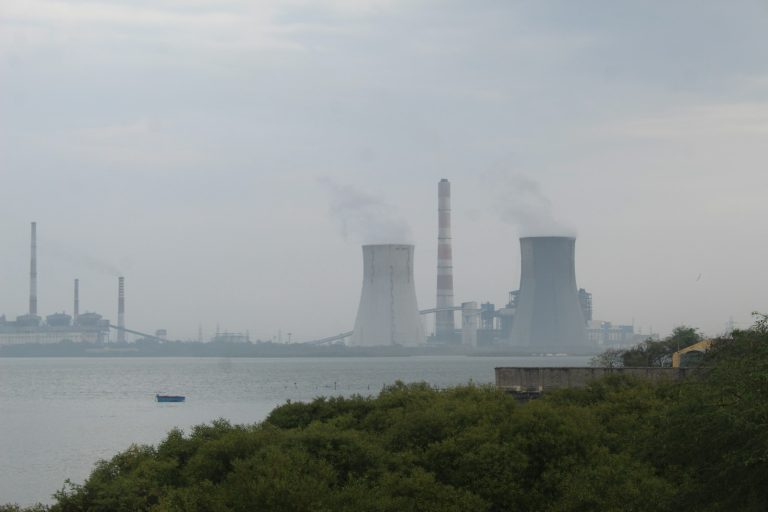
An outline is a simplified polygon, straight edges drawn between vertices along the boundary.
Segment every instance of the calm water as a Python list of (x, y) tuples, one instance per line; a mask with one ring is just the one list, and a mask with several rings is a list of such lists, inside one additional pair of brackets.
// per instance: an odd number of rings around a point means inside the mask
[[(395, 358), (283, 358), (277, 359), (151, 358), (52, 358), (0, 359), (0, 503), (15, 502), (26, 504), (51, 501), (51, 494), (61, 487), (66, 477), (81, 483), (97, 460), (110, 457), (134, 443), (158, 443), (172, 427), (186, 428), (218, 418), (225, 418), (234, 423), (251, 423), (263, 420), (271, 409), (287, 400), (304, 401), (323, 395), (375, 394), (385, 385), (399, 379), (406, 382), (425, 381), (435, 386), (443, 387), (470, 382), (492, 383), (496, 366), (586, 366), (590, 357), (493, 357), (426, 356)], [(187, 402), (179, 404), (159, 404), (154, 402), (155, 392), (187, 395)]]

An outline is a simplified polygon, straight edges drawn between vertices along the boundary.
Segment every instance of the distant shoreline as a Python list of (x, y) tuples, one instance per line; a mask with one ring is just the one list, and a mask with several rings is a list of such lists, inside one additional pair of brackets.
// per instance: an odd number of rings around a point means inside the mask
[(297, 357), (401, 357), (433, 355), (447, 355), (485, 357), (518, 356), (522, 357), (537, 356), (587, 356), (596, 354), (599, 350), (578, 352), (534, 352), (527, 350), (514, 350), (510, 347), (494, 346), (469, 349), (460, 345), (427, 345), (420, 347), (387, 346), (375, 347), (350, 347), (342, 344), (324, 345), (262, 343), (214, 343), (186, 342), (112, 343), (104, 344), (62, 342), (53, 344), (21, 344), (0, 346), (0, 358), (33, 357), (219, 357), (242, 358)]

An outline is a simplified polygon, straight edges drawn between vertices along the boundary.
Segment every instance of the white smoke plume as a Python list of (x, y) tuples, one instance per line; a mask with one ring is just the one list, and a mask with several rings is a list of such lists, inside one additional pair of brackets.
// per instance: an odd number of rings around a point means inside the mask
[(54, 240), (44, 239), (39, 244), (39, 252), (61, 261), (65, 261), (97, 273), (109, 275), (115, 277), (123, 275), (119, 267), (107, 261), (95, 257), (80, 250), (76, 249)]
[(539, 183), (525, 176), (514, 174), (505, 174), (494, 177), (491, 181), (496, 187), (497, 196), (495, 203), (495, 209), (501, 220), (516, 227), (521, 237), (534, 236), (576, 236), (576, 230), (572, 227), (555, 218), (552, 211), (552, 203), (542, 190)]
[(342, 236), (346, 239), (362, 244), (377, 244), (412, 243), (413, 238), (410, 227), (406, 221), (398, 215), (395, 209), (381, 198), (348, 185), (343, 185), (326, 176), (317, 180), (328, 192), (330, 201), (329, 210), (331, 216), (338, 225)]

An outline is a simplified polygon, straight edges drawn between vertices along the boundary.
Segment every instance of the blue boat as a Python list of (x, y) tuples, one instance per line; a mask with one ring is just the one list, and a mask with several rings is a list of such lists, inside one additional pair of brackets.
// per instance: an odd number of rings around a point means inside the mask
[(164, 395), (156, 394), (156, 402), (185, 402), (185, 396), (177, 395)]

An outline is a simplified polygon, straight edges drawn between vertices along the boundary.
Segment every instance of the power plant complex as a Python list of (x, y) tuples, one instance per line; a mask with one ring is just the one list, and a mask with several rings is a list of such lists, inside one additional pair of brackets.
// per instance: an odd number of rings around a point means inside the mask
[[(597, 330), (592, 324), (592, 298), (590, 293), (577, 287), (575, 268), (575, 238), (563, 236), (533, 236), (520, 239), (521, 263), (520, 288), (510, 293), (509, 304), (498, 310), (491, 303), (463, 302), (454, 307), (453, 270), (451, 224), (451, 186), (447, 178), (438, 182), (438, 234), (435, 308), (419, 311), (416, 302), (413, 266), (414, 246), (393, 244), (363, 246), (363, 283), (360, 303), (353, 330), (348, 334), (351, 346), (430, 346), (463, 345), (470, 349), (489, 347), (524, 353), (589, 353), (606, 341), (630, 343), (636, 341), (626, 329), (618, 332), (630, 335), (617, 339), (613, 328), (602, 323)], [(419, 314), (434, 314), (434, 333), (426, 339)], [(461, 327), (456, 329), (455, 313), (461, 311)], [(342, 339), (343, 335), (329, 340)]]
[[(49, 344), (67, 341), (78, 343), (103, 343), (110, 341), (110, 322), (99, 314), (94, 312), (80, 313), (80, 283), (78, 278), (74, 280), (73, 316), (61, 312), (48, 315), (44, 318), (38, 315), (37, 237), (37, 222), (31, 222), (31, 236), (29, 308), (27, 313), (19, 316), (14, 320), (8, 320), (4, 314), (0, 316), (0, 345), (35, 344)], [(123, 278), (119, 277), (120, 294), (122, 298)]]
[[(632, 326), (614, 326), (608, 322), (595, 322), (592, 317), (592, 295), (584, 289), (577, 286), (575, 264), (575, 238), (564, 236), (529, 236), (520, 238), (521, 263), (519, 289), (509, 292), (509, 302), (498, 310), (494, 304), (469, 301), (454, 305), (454, 275), (451, 224), (451, 184), (446, 178), (438, 182), (438, 226), (435, 308), (420, 310), (417, 303), (414, 269), (415, 246), (394, 239), (385, 244), (362, 245), (363, 271), (360, 299), (352, 331), (308, 343), (325, 344), (347, 339), (351, 347), (464, 347), (469, 350), (490, 350), (500, 352), (537, 354), (550, 353), (579, 354), (594, 352), (604, 346), (627, 346), (641, 341)], [(116, 342), (126, 343), (126, 331), (164, 342), (164, 333), (153, 336), (125, 329), (125, 279), (118, 277), (117, 326), (113, 325), (96, 312), (80, 313), (80, 280), (74, 279), (73, 317), (61, 311), (42, 318), (38, 314), (37, 224), (32, 221), (28, 312), (11, 321), (0, 315), (0, 345), (57, 343), (62, 341), (100, 343), (110, 342), (110, 329), (117, 331)], [(434, 332), (427, 338), (423, 318), (434, 313)], [(461, 327), (455, 325), (455, 312), (460, 311)], [(245, 336), (240, 342), (250, 343)]]
[[(614, 326), (608, 322), (595, 322), (592, 318), (592, 295), (584, 289), (577, 287), (575, 265), (575, 238), (566, 236), (528, 236), (520, 239), (521, 265), (519, 289), (509, 293), (509, 303), (497, 310), (492, 303), (462, 302), (460, 306), (454, 306), (453, 270), (451, 224), (451, 186), (447, 178), (438, 182), (438, 234), (435, 308), (419, 311), (416, 302), (413, 266), (414, 246), (391, 244), (363, 246), (363, 283), (360, 303), (353, 331), (321, 341), (338, 340), (348, 336), (352, 346), (430, 346), (463, 345), (470, 349), (487, 347), (519, 353), (592, 353), (602, 345), (630, 345), (640, 341), (632, 326)], [(427, 339), (419, 314), (434, 314), (434, 333)], [(455, 323), (455, 311), (461, 312), (461, 327), (457, 329)]]

